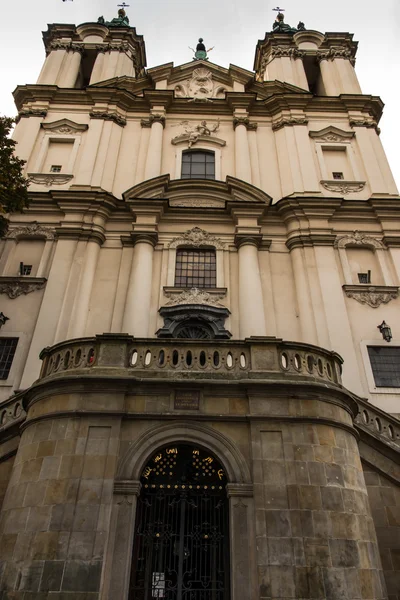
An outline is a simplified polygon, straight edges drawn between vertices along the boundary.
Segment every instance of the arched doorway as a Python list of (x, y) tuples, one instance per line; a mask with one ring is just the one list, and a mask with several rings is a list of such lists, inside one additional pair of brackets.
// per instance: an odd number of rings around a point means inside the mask
[(152, 600), (159, 597), (168, 600), (229, 600), (229, 547), (228, 502), (226, 492), (226, 474), (218, 460), (211, 454), (199, 447), (187, 444), (178, 444), (165, 447), (155, 453), (147, 463), (141, 474), (142, 487), (137, 508), (129, 600)]

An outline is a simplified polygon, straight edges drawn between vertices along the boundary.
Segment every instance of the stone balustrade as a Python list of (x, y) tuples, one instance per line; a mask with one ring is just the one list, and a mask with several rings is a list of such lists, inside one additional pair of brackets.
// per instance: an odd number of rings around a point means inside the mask
[(2, 432), (12, 427), (20, 424), (24, 422), (26, 417), (26, 413), (23, 406), (23, 394), (18, 394), (13, 396), (4, 402), (0, 404), (0, 437)]
[(111, 369), (116, 369), (120, 376), (133, 376), (148, 379), (158, 379), (163, 378), (177, 381), (194, 377), (201, 380), (208, 379), (278, 379), (287, 378), (322, 382), (341, 385), (341, 366), (342, 360), (338, 354), (310, 345), (284, 341), (274, 338), (253, 337), (241, 342), (235, 341), (139, 339), (126, 335), (103, 334), (92, 338), (77, 339), (55, 345), (42, 351), (43, 366), (40, 378), (65, 376), (67, 372), (73, 374), (99, 375), (102, 369), (111, 374)]
[(365, 400), (355, 397), (355, 400), (358, 406), (358, 414), (355, 420), (356, 427), (372, 435), (379, 440), (391, 445), (395, 450), (400, 450), (400, 421), (394, 417), (376, 407)]

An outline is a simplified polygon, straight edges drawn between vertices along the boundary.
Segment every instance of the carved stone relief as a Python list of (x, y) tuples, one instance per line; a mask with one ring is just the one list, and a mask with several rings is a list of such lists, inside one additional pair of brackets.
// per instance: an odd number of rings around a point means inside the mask
[(349, 245), (357, 245), (373, 247), (377, 249), (385, 249), (385, 246), (381, 239), (370, 237), (363, 232), (356, 230), (351, 234), (349, 234), (337, 237), (334, 244), (335, 248), (344, 248)]
[(221, 308), (225, 308), (219, 301), (225, 296), (222, 294), (216, 295), (212, 295), (206, 291), (196, 288), (192, 288), (192, 289), (184, 291), (178, 295), (172, 294), (166, 291), (165, 294), (170, 299), (165, 306), (173, 306), (191, 304), (195, 304), (215, 306)]
[(77, 134), (87, 130), (89, 125), (76, 123), (68, 119), (61, 119), (50, 123), (42, 123), (41, 127), (46, 130), (50, 130), (52, 133), (61, 134)]
[(174, 89), (175, 96), (179, 98), (192, 98), (192, 101), (208, 102), (212, 102), (211, 98), (224, 98), (225, 93), (227, 90), (225, 86), (213, 81), (212, 73), (208, 69), (202, 68), (198, 68), (193, 71), (192, 77), (176, 85)]
[(10, 299), (14, 299), (23, 294), (26, 295), (34, 291), (44, 288), (47, 280), (45, 278), (17, 277), (0, 277), (0, 294), (7, 294)]
[(94, 111), (90, 111), (89, 115), (91, 119), (99, 119), (112, 121), (123, 128), (126, 124), (126, 119), (117, 113), (115, 112)]
[(169, 244), (169, 248), (176, 248), (179, 246), (193, 246), (197, 247), (202, 246), (212, 246), (218, 249), (225, 249), (225, 244), (218, 238), (209, 234), (209, 233), (199, 227), (195, 227), (190, 230), (187, 230), (182, 236), (174, 238)]
[(54, 230), (40, 225), (36, 222), (34, 222), (27, 226), (14, 228), (9, 231), (6, 237), (9, 239), (15, 239), (19, 237), (44, 237), (48, 240), (55, 240), (55, 234)]
[[(207, 121), (203, 120), (199, 124), (195, 125), (186, 120), (176, 124), (183, 127), (184, 131), (176, 136), (170, 142), (175, 145), (180, 142), (187, 141), (189, 149), (201, 139), (206, 140), (219, 130), (220, 121), (218, 118), (216, 124), (208, 126)], [(217, 138), (212, 138), (220, 145), (224, 145), (227, 143)]]
[(339, 143), (348, 142), (355, 137), (355, 133), (353, 132), (345, 131), (335, 127), (327, 127), (323, 129), (318, 131), (311, 131), (309, 134), (310, 137), (314, 139), (315, 142), (332, 142)]
[(28, 173), (28, 177), (31, 183), (35, 183), (41, 185), (45, 185), (46, 187), (50, 187), (54, 185), (63, 185), (69, 182), (73, 178), (73, 174), (51, 173), (46, 174), (40, 173)]
[(278, 121), (272, 124), (272, 131), (276, 131), (286, 126), (305, 125), (309, 124), (308, 123), (308, 119), (304, 117), (291, 117), (287, 118), (282, 118)]
[(362, 304), (366, 304), (373, 308), (377, 308), (382, 304), (386, 304), (399, 297), (399, 288), (392, 286), (370, 286), (366, 287), (362, 286), (356, 286), (344, 285), (343, 288), (347, 297), (352, 298)]
[(357, 182), (341, 180), (321, 180), (322, 186), (329, 191), (345, 195), (352, 193), (356, 193), (363, 190), (366, 182)]

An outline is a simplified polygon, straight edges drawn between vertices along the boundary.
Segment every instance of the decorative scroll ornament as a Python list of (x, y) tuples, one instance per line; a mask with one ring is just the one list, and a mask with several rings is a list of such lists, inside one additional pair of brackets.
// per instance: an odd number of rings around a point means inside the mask
[(355, 230), (353, 233), (338, 237), (335, 241), (334, 246), (337, 248), (344, 248), (349, 245), (357, 245), (371, 247), (378, 249), (385, 249), (385, 245), (383, 244), (382, 240), (369, 236), (362, 232)]
[(202, 137), (209, 137), (215, 133), (219, 130), (220, 120), (218, 119), (216, 124), (210, 127), (207, 125), (207, 121), (203, 120), (197, 125), (192, 124), (188, 121), (183, 121), (177, 124), (184, 127), (184, 132), (175, 137), (171, 140), (174, 145), (180, 141), (187, 140), (188, 142), (188, 147), (190, 148)]
[(304, 117), (291, 117), (287, 118), (283, 118), (276, 122), (272, 124), (272, 131), (276, 131), (286, 126), (305, 125), (309, 124), (308, 123), (308, 119)]
[(23, 294), (26, 295), (37, 290), (43, 289), (47, 280), (44, 278), (23, 277), (19, 278), (7, 277), (0, 277), (0, 294), (7, 294), (10, 299), (14, 299)]
[(217, 306), (215, 307), (226, 308), (217, 301), (223, 299), (223, 295), (212, 295), (204, 291), (197, 288), (192, 288), (183, 292), (177, 296), (167, 292), (165, 292), (166, 296), (170, 299), (165, 306), (172, 306), (192, 304), (202, 305)]
[(350, 125), (352, 128), (357, 127), (363, 127), (375, 129), (375, 130), (379, 136), (381, 131), (376, 120), (372, 119), (362, 118), (350, 118), (349, 121)]
[(19, 122), (20, 119), (24, 117), (41, 117), (43, 118), (47, 116), (47, 110), (45, 109), (33, 108), (26, 108), (20, 110), (17, 117), (16, 122)]
[(224, 249), (225, 245), (220, 239), (209, 234), (209, 233), (198, 227), (195, 227), (190, 230), (187, 230), (182, 236), (174, 238), (169, 245), (169, 248), (176, 248), (179, 246), (192, 246), (196, 247), (203, 246), (210, 246), (214, 247), (218, 249)]
[(362, 304), (366, 304), (373, 308), (377, 308), (382, 304), (386, 304), (399, 297), (399, 289), (396, 287), (390, 286), (371, 286), (367, 287), (357, 286), (349, 286), (345, 285), (343, 288), (347, 297), (352, 298)]
[(248, 131), (256, 131), (258, 126), (259, 125), (255, 122), (250, 122), (250, 119), (247, 117), (236, 117), (233, 119), (233, 123), (234, 131), (238, 125), (244, 125)]
[(297, 49), (298, 48), (287, 47), (283, 47), (275, 46), (277, 47), (272, 47), (271, 52), (271, 57), (275, 58), (286, 57), (297, 59), (297, 58), (301, 59), (305, 56), (305, 52)]
[(224, 85), (214, 83), (211, 71), (204, 68), (198, 68), (193, 71), (192, 77), (176, 85), (174, 90), (176, 98), (190, 98), (194, 101), (207, 102), (212, 102), (211, 98), (223, 98), (227, 89)]
[(323, 180), (320, 182), (323, 186), (323, 187), (329, 191), (339, 193), (345, 195), (352, 193), (356, 193), (363, 190), (366, 182), (355, 182), (340, 180)]
[(117, 113), (115, 112), (94, 111), (90, 111), (89, 115), (91, 119), (99, 119), (112, 121), (123, 128), (126, 124), (126, 119)]
[(73, 178), (73, 174), (51, 173), (28, 173), (28, 177), (30, 182), (41, 185), (45, 185), (46, 187), (50, 187), (54, 185), (63, 185), (69, 182)]
[(18, 227), (10, 230), (6, 237), (9, 239), (15, 239), (21, 237), (25, 238), (30, 237), (43, 237), (49, 240), (55, 240), (55, 235), (54, 230), (42, 226), (37, 223), (38, 222), (34, 222), (28, 226), (22, 227)]
[(355, 65), (355, 59), (352, 54), (351, 50), (345, 48), (333, 47), (328, 50), (322, 50), (317, 52), (317, 59), (320, 63), (323, 60), (333, 60), (339, 58), (348, 59), (353, 66)]

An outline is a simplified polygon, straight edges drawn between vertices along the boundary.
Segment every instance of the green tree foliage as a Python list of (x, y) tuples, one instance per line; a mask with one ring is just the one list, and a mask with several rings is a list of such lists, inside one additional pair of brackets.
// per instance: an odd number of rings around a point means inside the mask
[(28, 191), (29, 181), (23, 176), (22, 171), (25, 161), (21, 160), (14, 154), (16, 142), (10, 138), (10, 135), (15, 119), (0, 116), (0, 238), (8, 231), (8, 220), (6, 216), (9, 213), (18, 211), (22, 212), (23, 208), (28, 206)]

